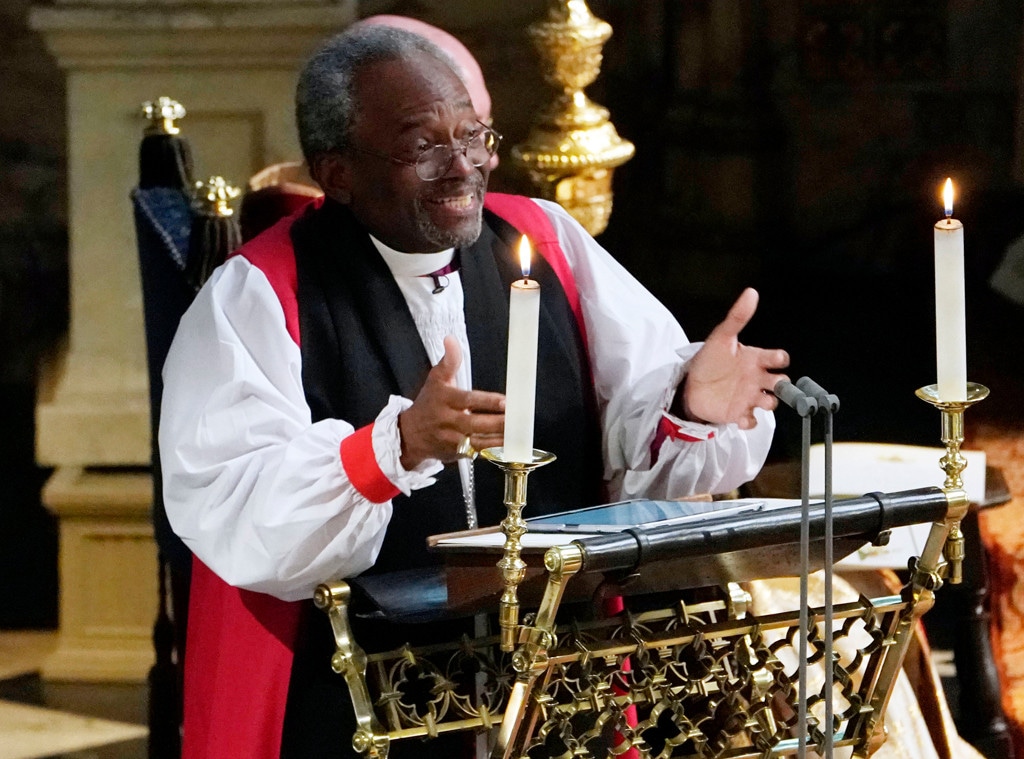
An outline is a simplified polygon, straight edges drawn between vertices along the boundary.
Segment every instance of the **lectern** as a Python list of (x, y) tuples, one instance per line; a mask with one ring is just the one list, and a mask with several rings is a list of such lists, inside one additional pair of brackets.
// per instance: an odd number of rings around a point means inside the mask
[[(494, 561), (503, 549), (473, 540), (436, 541), (443, 563), (435, 569), (357, 579), (319, 586), (315, 601), (330, 617), (337, 646), (330, 665), (348, 682), (356, 715), (355, 749), (369, 757), (385, 758), (392, 742), (471, 730), (487, 736), (491, 759), (620, 755), (632, 747), (645, 757), (765, 757), (797, 754), (797, 646), (799, 609), (754, 618), (740, 582), (758, 578), (799, 575), (800, 505), (774, 504), (769, 508), (741, 513), (708, 514), (698, 522), (625, 528), (618, 532), (585, 536), (553, 535), (550, 548), (521, 547), (528, 566), (518, 591), (525, 614), (514, 630), (515, 650), (503, 653), (499, 634), (468, 637), (442, 644), (367, 654), (351, 634), (350, 615), (374, 615), (404, 623), (496, 612), (504, 585)], [(947, 568), (942, 553), (950, 532), (968, 510), (963, 490), (929, 488), (836, 500), (832, 508), (836, 559), (872, 542), (881, 542), (894, 527), (931, 522), (930, 536), (920, 556), (909, 557), (909, 581), (899, 594), (839, 604), (833, 608), (833, 636), (837, 643), (833, 683), (808, 697), (807, 744), (821, 746), (830, 730), (834, 747), (851, 746), (856, 756), (869, 756), (884, 740), (884, 714), (918, 617), (930, 608)], [(809, 609), (809, 662), (821, 661), (823, 609)], [(810, 511), (811, 557), (822, 556), (825, 504), (812, 504)], [(613, 614), (593, 613), (609, 595), (623, 598), (623, 611)], [(823, 691), (831, 686), (835, 706), (832, 725), (824, 724)]]

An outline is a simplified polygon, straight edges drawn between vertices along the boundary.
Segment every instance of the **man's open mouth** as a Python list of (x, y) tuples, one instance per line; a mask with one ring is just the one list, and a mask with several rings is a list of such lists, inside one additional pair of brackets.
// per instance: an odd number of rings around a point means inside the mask
[(462, 210), (471, 208), (475, 203), (475, 194), (467, 194), (458, 196), (441, 198), (436, 198), (426, 199), (428, 203), (453, 210)]

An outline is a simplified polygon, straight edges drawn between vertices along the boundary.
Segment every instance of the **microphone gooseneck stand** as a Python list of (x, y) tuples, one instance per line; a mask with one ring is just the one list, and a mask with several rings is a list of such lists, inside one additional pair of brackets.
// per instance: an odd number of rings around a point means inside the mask
[(833, 416), (839, 407), (839, 400), (808, 377), (802, 377), (795, 385), (787, 381), (778, 382), (773, 391), (781, 401), (795, 410), (802, 420), (801, 471), (801, 503), (802, 513), (800, 543), (800, 620), (798, 686), (799, 701), (798, 714), (798, 758), (804, 759), (806, 755), (807, 731), (807, 676), (809, 620), (808, 578), (810, 564), (809, 557), (809, 503), (811, 416), (821, 413), (824, 418), (824, 608), (823, 618), (824, 676), (823, 697), (825, 710), (822, 733), (824, 738), (822, 753), (827, 759), (833, 758), (835, 732), (833, 695), (834, 681), (833, 579), (834, 549), (833, 495), (832, 488)]
[(838, 411), (839, 403), (837, 396), (829, 393), (808, 377), (801, 377), (796, 386), (817, 402), (818, 412), (824, 416), (824, 509), (825, 513), (824, 528), (824, 621), (825, 699), (825, 735), (824, 757), (832, 759), (835, 729), (833, 702), (834, 671), (833, 591), (834, 546), (833, 493), (833, 414)]
[(805, 759), (807, 742), (807, 673), (809, 616), (808, 585), (809, 563), (809, 454), (811, 430), (811, 418), (818, 410), (817, 401), (789, 381), (784, 380), (775, 384), (774, 393), (781, 401), (795, 410), (802, 420), (801, 471), (800, 576), (798, 659), (798, 720), (797, 724), (798, 742), (798, 759)]

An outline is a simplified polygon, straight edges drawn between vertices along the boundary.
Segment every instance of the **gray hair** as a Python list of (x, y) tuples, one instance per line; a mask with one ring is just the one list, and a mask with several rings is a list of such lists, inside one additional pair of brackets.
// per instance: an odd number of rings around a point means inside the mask
[(329, 39), (309, 59), (299, 77), (296, 94), (296, 118), (300, 143), (307, 165), (312, 166), (315, 156), (329, 151), (342, 149), (348, 145), (357, 107), (353, 91), (354, 76), (365, 66), (376, 63), (407, 58), (424, 53), (439, 59), (459, 75), (452, 58), (440, 48), (423, 37), (404, 30), (385, 26), (356, 24), (348, 30)]

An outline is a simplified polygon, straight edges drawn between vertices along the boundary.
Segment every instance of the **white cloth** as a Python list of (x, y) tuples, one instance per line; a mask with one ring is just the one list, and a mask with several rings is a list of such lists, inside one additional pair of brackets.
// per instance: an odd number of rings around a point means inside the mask
[[(436, 365), (444, 355), (443, 339), (450, 334), (457, 338), (463, 358), (455, 378), (457, 387), (468, 390), (472, 388), (471, 358), (464, 314), (464, 296), (460, 277), (457, 271), (445, 275), (444, 289), (435, 294), (436, 285), (430, 274), (441, 270), (450, 264), (454, 256), (454, 248), (436, 253), (410, 255), (390, 248), (371, 235), (370, 238), (392, 273), (405, 299), (431, 364)], [(472, 461), (461, 458), (458, 463), (463, 491), (475, 513), (472, 473)]]
[[(292, 600), (309, 598), (315, 586), (326, 579), (353, 576), (373, 565), (391, 515), (391, 503), (371, 503), (351, 485), (339, 460), (339, 443), (354, 430), (346, 420), (328, 419), (313, 424), (301, 382), (301, 351), (286, 331), (282, 308), (264, 274), (242, 257), (233, 257), (215, 271), (183, 318), (165, 364), (160, 439), (165, 502), (171, 525), (198, 558), (230, 584)], [(758, 425), (749, 432), (733, 425), (707, 426), (673, 419), (698, 442), (669, 438), (662, 443), (656, 465), (651, 466), (650, 445), (698, 344), (691, 344), (671, 314), (556, 204), (537, 200), (551, 219), (578, 284), (602, 426), (605, 473), (611, 497), (674, 497), (703, 492), (726, 492), (753, 478), (765, 460), (775, 424), (771, 414), (757, 409)], [(434, 263), (385, 252), (433, 362), (439, 360), (443, 336), (454, 333), (463, 344), (468, 382), (468, 354), (459, 275), (451, 273), (446, 291), (432, 296), (433, 280), (416, 276), (438, 268)], [(427, 460), (415, 472), (401, 469), (397, 416), (412, 400), (394, 397), (378, 416), (372, 434), (374, 453), (383, 472), (403, 493), (431, 485), (442, 464)]]
[[(948, 756), (952, 759), (982, 759), (981, 755), (957, 734), (941, 687), (934, 690), (943, 735), (931, 735), (913, 686), (905, 670), (900, 669), (886, 710), (884, 723), (887, 736), (885, 743), (872, 755), (872, 759), (937, 759)], [(777, 613), (799, 609), (799, 578), (777, 578), (751, 581), (747, 586), (752, 598), (751, 613), (762, 618)], [(837, 604), (855, 601), (864, 593), (869, 597), (878, 597), (877, 588), (857, 588), (841, 575), (833, 575), (833, 601)], [(852, 661), (855, 647), (867, 644), (867, 635), (862, 628), (853, 627), (848, 635), (835, 639), (835, 652), (839, 661), (845, 663)], [(820, 571), (808, 575), (808, 595), (810, 607), (824, 606), (824, 573)], [(824, 666), (819, 662), (808, 667), (808, 693), (819, 693), (824, 680)], [(784, 645), (776, 651), (795, 683), (797, 662), (793, 648)], [(838, 714), (849, 706), (836, 688), (833, 714)], [(850, 759), (852, 752), (851, 747), (840, 747), (833, 752), (836, 759)], [(866, 658), (860, 670), (852, 674), (859, 689), (867, 662)], [(765, 632), (766, 641), (772, 644), (782, 635), (778, 630)], [(815, 710), (820, 723), (824, 722), (824, 701), (818, 701)], [(809, 747), (807, 753), (808, 759), (818, 759), (819, 755)], [(948, 751), (938, 749), (936, 743), (948, 743)], [(818, 624), (819, 634), (824, 635), (823, 625)], [(935, 674), (931, 681), (939, 683)]]

